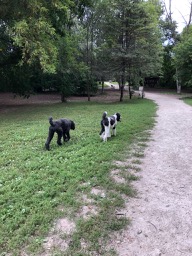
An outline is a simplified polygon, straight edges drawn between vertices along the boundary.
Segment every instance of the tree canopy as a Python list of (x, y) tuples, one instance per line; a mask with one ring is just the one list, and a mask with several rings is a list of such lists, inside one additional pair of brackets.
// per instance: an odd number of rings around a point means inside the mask
[(188, 87), (192, 87), (192, 71), (191, 73), (192, 67), (192, 24), (184, 29), (181, 35), (180, 41), (176, 46), (174, 50), (175, 54), (175, 60), (176, 66), (178, 70), (178, 74), (180, 81), (184, 86)]
[[(107, 79), (114, 79), (119, 82), (121, 93), (120, 101), (123, 99), (123, 90), (126, 82), (134, 86), (142, 84), (146, 76), (160, 76), (164, 75), (165, 65), (162, 69), (163, 49), (162, 40), (164, 34), (166, 38), (172, 38), (175, 30), (171, 28), (176, 23), (161, 22), (162, 8), (161, 2), (157, 0), (95, 0), (53, 0), (49, 1), (43, 0), (1, 0), (0, 5), (0, 57), (1, 91), (10, 91), (26, 95), (44, 88), (55, 89), (61, 93), (63, 101), (69, 95), (78, 93), (90, 95), (97, 89), (96, 81), (103, 81)], [(181, 53), (190, 52), (190, 36), (187, 40), (183, 33), (181, 44), (177, 46), (173, 65), (178, 65), (179, 75), (185, 85), (190, 86), (190, 75), (185, 77), (186, 65), (184, 58), (182, 63), (178, 60), (185, 55)], [(169, 51), (167, 51), (167, 56), (164, 61), (168, 59)], [(187, 34), (192, 34), (189, 28)]]

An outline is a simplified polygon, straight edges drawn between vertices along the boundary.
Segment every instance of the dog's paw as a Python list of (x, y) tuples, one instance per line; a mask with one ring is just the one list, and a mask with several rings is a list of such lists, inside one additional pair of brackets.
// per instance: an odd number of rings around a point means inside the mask
[(48, 144), (45, 144), (45, 149), (49, 151), (50, 151), (50, 148)]

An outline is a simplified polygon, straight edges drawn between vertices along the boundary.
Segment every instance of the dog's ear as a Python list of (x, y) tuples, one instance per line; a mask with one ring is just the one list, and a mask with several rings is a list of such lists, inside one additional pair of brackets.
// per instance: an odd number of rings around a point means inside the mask
[(121, 121), (121, 117), (120, 113), (116, 113), (117, 119), (117, 121)]
[(72, 120), (71, 122), (71, 129), (74, 130), (75, 130), (75, 124)]

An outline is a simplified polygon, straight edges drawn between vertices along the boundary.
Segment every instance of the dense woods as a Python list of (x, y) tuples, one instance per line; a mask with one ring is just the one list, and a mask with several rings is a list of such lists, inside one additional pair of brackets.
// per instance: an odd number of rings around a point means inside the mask
[(98, 80), (102, 83), (107, 80), (113, 80), (118, 81), (120, 90), (120, 100), (123, 100), (124, 87), (126, 83), (134, 87), (144, 84), (145, 77), (160, 77), (159, 86), (176, 88), (176, 85), (188, 87), (192, 87), (191, 60), (192, 50), (191, 46), (192, 36), (192, 29), (189, 22), (180, 35), (176, 32), (177, 25), (169, 15), (161, 16), (165, 11), (164, 3), (159, 0), (83, 0), (24, 0), (20, 1), (14, 0), (1, 0), (0, 6), (0, 92), (9, 91), (27, 96), (34, 92), (45, 90), (55, 90), (61, 93), (61, 98), (63, 102), (70, 94), (79, 94), (88, 95), (89, 101), (91, 95), (96, 92)]

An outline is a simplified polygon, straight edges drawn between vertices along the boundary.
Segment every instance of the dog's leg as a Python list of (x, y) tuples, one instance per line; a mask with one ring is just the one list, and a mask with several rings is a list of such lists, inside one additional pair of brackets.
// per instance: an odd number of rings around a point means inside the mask
[(99, 136), (102, 138), (103, 142), (106, 142), (107, 141), (107, 137), (106, 132), (104, 132)]
[(63, 134), (62, 129), (59, 129), (56, 131), (58, 136), (57, 140), (57, 144), (61, 146), (62, 144), (61, 139)]
[(64, 131), (63, 134), (63, 141), (66, 142), (68, 140), (67, 137), (66, 133)]
[(110, 129), (111, 129), (110, 125), (108, 126), (106, 126), (106, 130), (105, 131), (106, 135), (108, 138), (111, 137), (111, 133)]
[(47, 140), (45, 144), (45, 148), (48, 150), (50, 150), (50, 143), (54, 135), (54, 131), (55, 132), (53, 128), (51, 127), (50, 126)]
[(69, 130), (64, 132), (63, 133), (63, 140), (66, 142), (70, 140), (70, 134)]
[(110, 125), (106, 126), (105, 127), (105, 131), (103, 135), (103, 141), (106, 142), (108, 137), (111, 137), (110, 130)]
[(103, 120), (101, 120), (101, 130), (99, 134), (101, 139), (104, 141), (105, 141), (105, 126), (103, 124)]
[(114, 126), (112, 130), (112, 133), (115, 137), (116, 135), (116, 126)]
[(107, 127), (104, 127), (104, 131), (101, 136), (102, 136), (103, 142), (106, 142), (107, 140), (107, 132), (106, 134)]
[(66, 133), (66, 137), (65, 141), (69, 141), (70, 139), (70, 132), (68, 130)]
[(103, 120), (101, 120), (101, 130), (99, 134), (100, 135), (102, 136), (104, 134), (105, 130), (105, 128), (103, 124)]
[(101, 133), (100, 132), (100, 137), (104, 142), (104, 138), (105, 132)]
[(114, 127), (112, 127), (111, 132), (111, 136), (115, 135), (114, 134)]

